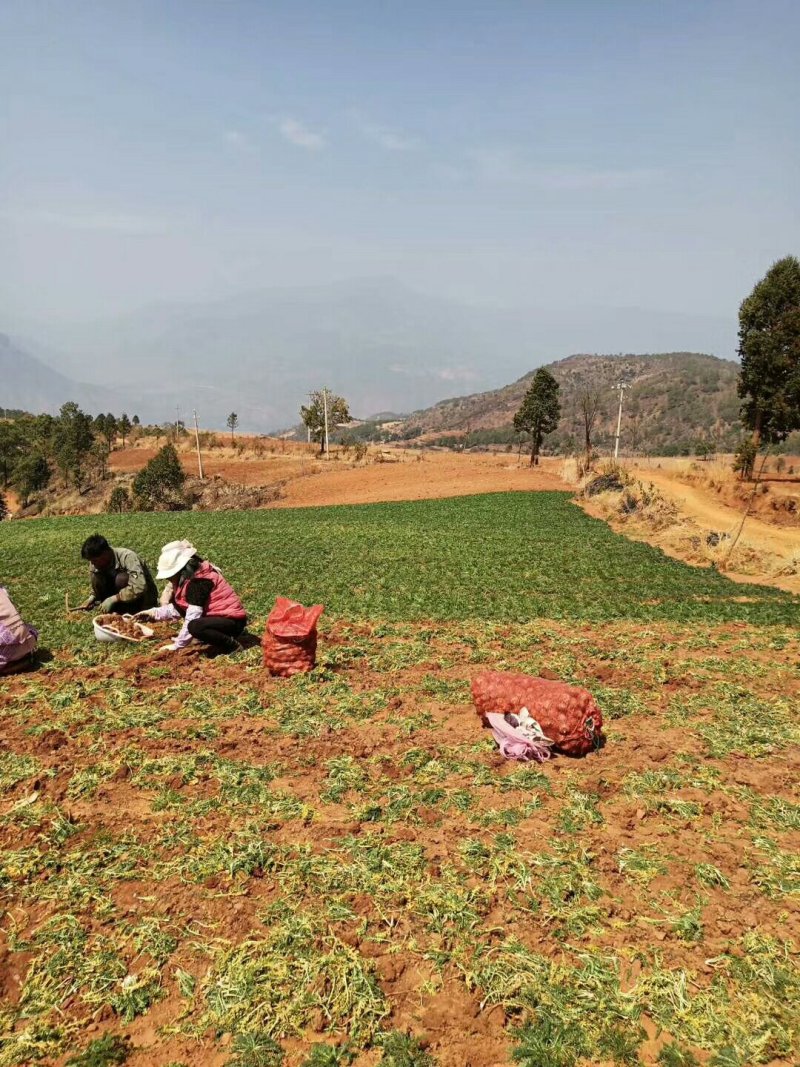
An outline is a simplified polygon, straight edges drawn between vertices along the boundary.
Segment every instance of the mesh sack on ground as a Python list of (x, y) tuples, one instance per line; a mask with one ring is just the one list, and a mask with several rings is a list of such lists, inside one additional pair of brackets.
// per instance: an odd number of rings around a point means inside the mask
[(316, 664), (317, 634), (317, 623), (324, 609), (323, 605), (308, 607), (283, 597), (278, 597), (268, 619), (262, 642), (264, 665), (273, 676), (286, 677), (311, 671)]
[(599, 746), (602, 738), (602, 715), (591, 694), (585, 689), (554, 681), (514, 672), (486, 671), (476, 676), (472, 683), (472, 693), (475, 706), (482, 718), (488, 713), (517, 714), (524, 706), (540, 725), (545, 735), (553, 741), (555, 750), (568, 755), (581, 756)]

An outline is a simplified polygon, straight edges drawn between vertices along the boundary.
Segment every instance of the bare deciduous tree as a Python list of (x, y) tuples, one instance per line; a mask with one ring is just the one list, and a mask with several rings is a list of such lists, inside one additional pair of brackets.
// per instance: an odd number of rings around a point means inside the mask
[(580, 401), (580, 408), (583, 420), (586, 456), (588, 461), (591, 454), (591, 439), (594, 426), (600, 412), (601, 396), (597, 391), (591, 392), (587, 390), (581, 394)]
[(631, 449), (635, 452), (640, 445), (641, 435), (641, 429), (642, 417), (640, 412), (637, 410), (632, 412), (630, 416), (631, 436)]

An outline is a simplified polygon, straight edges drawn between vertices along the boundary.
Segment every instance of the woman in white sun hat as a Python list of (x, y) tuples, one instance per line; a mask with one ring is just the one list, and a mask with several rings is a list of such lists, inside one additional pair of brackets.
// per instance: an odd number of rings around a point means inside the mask
[(242, 648), (237, 639), (245, 628), (247, 620), (246, 612), (240, 599), (218, 568), (200, 556), (192, 543), (186, 539), (169, 543), (163, 547), (158, 562), (157, 580), (167, 579), (172, 587), (169, 602), (159, 607), (140, 613), (140, 617), (147, 617), (158, 621), (184, 619), (183, 627), (174, 641), (162, 649), (173, 651), (186, 647), (194, 639), (222, 652), (233, 652)]

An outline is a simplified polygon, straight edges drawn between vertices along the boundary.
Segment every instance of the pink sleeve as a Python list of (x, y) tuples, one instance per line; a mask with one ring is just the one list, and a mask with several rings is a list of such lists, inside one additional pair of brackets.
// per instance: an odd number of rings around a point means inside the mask
[(183, 626), (180, 632), (173, 642), (173, 648), (178, 649), (185, 647), (192, 641), (192, 637), (189, 631), (189, 624), (194, 620), (203, 616), (203, 609), (195, 605), (190, 605), (187, 609)]
[(151, 610), (152, 611), (151, 618), (156, 621), (168, 621), (180, 619), (181, 615), (172, 603)]

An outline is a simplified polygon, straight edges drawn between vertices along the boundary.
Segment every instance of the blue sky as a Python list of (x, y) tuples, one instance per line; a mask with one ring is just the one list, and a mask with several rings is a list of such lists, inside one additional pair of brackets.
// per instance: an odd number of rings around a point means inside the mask
[(493, 305), (638, 307), (728, 316), (776, 257), (800, 251), (800, 64), (800, 4), (789, 0), (702, 2), (448, 2), (162, 2), (6, 0), (0, 6), (0, 321), (94, 317), (162, 300), (206, 300), (248, 289), (377, 275), (397, 277), (424, 292)]

